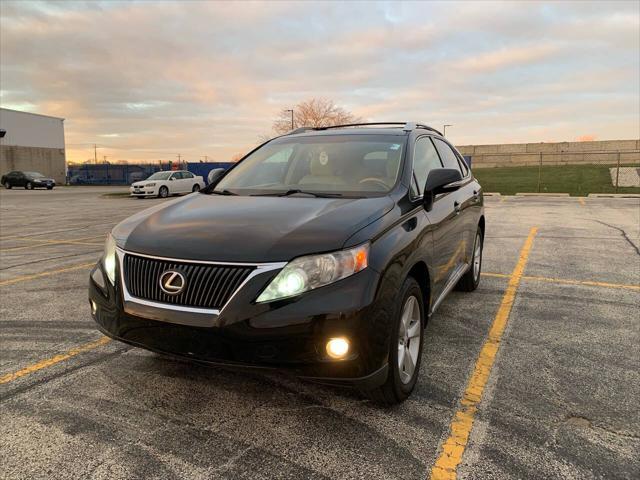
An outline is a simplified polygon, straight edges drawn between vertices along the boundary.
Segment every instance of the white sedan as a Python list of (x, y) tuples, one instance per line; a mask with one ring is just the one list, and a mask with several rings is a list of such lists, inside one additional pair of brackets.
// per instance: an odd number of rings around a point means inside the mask
[(156, 196), (163, 198), (176, 194), (196, 192), (205, 186), (202, 176), (194, 176), (191, 172), (180, 170), (178, 171), (161, 171), (155, 173), (145, 180), (133, 183), (130, 188), (131, 196), (142, 198), (149, 196)]

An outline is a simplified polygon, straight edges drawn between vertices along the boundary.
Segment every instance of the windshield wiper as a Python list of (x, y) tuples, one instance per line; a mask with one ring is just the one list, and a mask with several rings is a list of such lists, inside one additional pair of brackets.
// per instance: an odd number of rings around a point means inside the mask
[(251, 195), (254, 196), (274, 196), (283, 197), (292, 195), (297, 194), (305, 194), (315, 196), (313, 197), (325, 198), (342, 197), (343, 195), (339, 193), (318, 193), (306, 191), (299, 189), (291, 189), (284, 192), (276, 192)]
[(211, 190), (211, 194), (212, 193), (220, 195), (230, 196), (237, 195), (237, 194), (230, 191), (226, 189), (220, 191), (216, 190)]

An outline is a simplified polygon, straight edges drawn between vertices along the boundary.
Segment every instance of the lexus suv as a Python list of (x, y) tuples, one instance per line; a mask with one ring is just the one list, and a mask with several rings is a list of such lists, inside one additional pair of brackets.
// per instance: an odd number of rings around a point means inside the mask
[(377, 402), (388, 405), (401, 402), (410, 395), (418, 379), (427, 321), (453, 287), (472, 292), (479, 285), (485, 225), (482, 190), (463, 158), (438, 131), (418, 123), (393, 123), (298, 129), (262, 144), (225, 172), (212, 170), (209, 185), (199, 192), (151, 207), (119, 223), (107, 237), (104, 255), (90, 273), (89, 297), (92, 315), (101, 331), (110, 337), (135, 346), (214, 365), (285, 369), (300, 377), (322, 383), (354, 386)]

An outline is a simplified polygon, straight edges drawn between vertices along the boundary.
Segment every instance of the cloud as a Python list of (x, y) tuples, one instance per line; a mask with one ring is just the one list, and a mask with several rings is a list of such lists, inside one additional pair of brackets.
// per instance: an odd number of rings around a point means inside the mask
[(0, 102), (3, 106), (62, 116), (65, 122), (69, 158), (83, 160), (93, 156), (87, 145), (100, 143), (102, 153), (113, 159), (173, 159), (178, 153), (193, 162), (205, 155), (222, 161), (256, 144), (260, 135), (269, 132), (277, 112), (309, 97), (327, 97), (367, 120), (419, 120), (439, 126), (449, 122), (454, 143), (480, 143), (563, 140), (575, 138), (587, 130), (600, 138), (638, 137), (640, 109), (639, 6), (632, 2), (608, 3), (606, 9), (590, 2), (553, 3), (405, 2), (401, 3), (273, 2), (268, 3), (200, 2), (3, 2), (0, 20)]

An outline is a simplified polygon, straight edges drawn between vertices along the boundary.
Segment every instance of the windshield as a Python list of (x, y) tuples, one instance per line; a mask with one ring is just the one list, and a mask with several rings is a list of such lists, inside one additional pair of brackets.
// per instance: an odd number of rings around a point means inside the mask
[(396, 182), (405, 145), (405, 137), (396, 135), (349, 135), (328, 135), (304, 137), (284, 137), (270, 142), (247, 157), (224, 177), (215, 187), (216, 192), (230, 192), (241, 195), (278, 195), (305, 192), (335, 196), (373, 196), (388, 193)]
[(44, 178), (44, 175), (38, 172), (24, 172), (25, 176), (32, 178)]
[(172, 172), (170, 171), (161, 171), (155, 173), (146, 179), (149, 180), (168, 180)]

